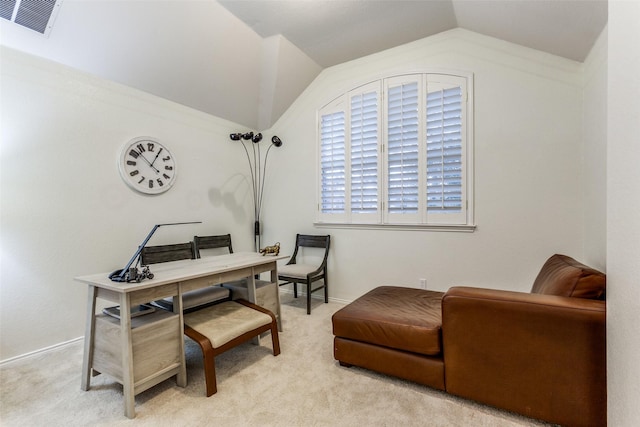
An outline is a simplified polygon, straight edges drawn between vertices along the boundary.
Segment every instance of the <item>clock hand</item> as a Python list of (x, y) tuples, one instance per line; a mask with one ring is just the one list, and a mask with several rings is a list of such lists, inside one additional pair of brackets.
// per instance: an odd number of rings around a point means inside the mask
[(149, 162), (149, 160), (141, 153), (140, 152), (140, 157), (142, 157), (147, 164), (153, 169), (154, 169), (157, 174), (159, 174), (159, 170), (153, 166), (153, 164)]
[(153, 161), (153, 163), (152, 161), (150, 165), (152, 168), (154, 164), (163, 149), (164, 148), (160, 148), (160, 149), (156, 155)]

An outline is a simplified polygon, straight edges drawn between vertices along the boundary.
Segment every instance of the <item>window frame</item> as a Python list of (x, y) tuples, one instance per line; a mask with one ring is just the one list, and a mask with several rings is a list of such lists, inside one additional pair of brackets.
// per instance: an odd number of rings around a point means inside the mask
[[(317, 110), (317, 171), (316, 178), (317, 205), (315, 225), (320, 227), (349, 228), (399, 229), (453, 231), (474, 231), (476, 226), (474, 221), (473, 178), (474, 157), (473, 130), (474, 114), (473, 91), (473, 73), (456, 71), (426, 70), (385, 76), (358, 86), (341, 94)], [(432, 212), (427, 209), (427, 94), (431, 86), (444, 87), (459, 83), (462, 88), (461, 150), (462, 168), (461, 187), (462, 191), (461, 212)], [(418, 82), (418, 167), (418, 208), (416, 213), (406, 214), (389, 212), (389, 162), (387, 158), (389, 148), (388, 133), (389, 129), (388, 88), (411, 82)], [(377, 91), (378, 98), (377, 125), (378, 144), (377, 155), (377, 213), (351, 213), (351, 165), (352, 159), (351, 148), (351, 99), (371, 91)], [(344, 212), (323, 212), (322, 205), (323, 183), (320, 170), (322, 159), (322, 143), (321, 120), (331, 111), (343, 111), (345, 119), (344, 132), (345, 169)]]

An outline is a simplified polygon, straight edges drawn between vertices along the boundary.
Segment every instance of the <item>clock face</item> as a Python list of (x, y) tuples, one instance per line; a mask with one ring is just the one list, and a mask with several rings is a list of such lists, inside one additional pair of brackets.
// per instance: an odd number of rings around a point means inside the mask
[(119, 163), (119, 170), (122, 178), (131, 188), (145, 194), (159, 194), (168, 190), (174, 183), (176, 179), (176, 165), (175, 160), (169, 150), (161, 143), (153, 138), (147, 137), (139, 137), (133, 139), (123, 146), (120, 156)]

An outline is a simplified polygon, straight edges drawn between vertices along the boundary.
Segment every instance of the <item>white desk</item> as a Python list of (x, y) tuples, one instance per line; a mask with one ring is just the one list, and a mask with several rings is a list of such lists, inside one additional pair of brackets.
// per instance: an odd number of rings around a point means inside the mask
[[(182, 294), (187, 291), (246, 278), (248, 283), (248, 296), (250, 301), (255, 302), (255, 275), (270, 271), (270, 280), (277, 284), (277, 261), (288, 256), (265, 256), (255, 253), (235, 253), (192, 260), (177, 261), (152, 265), (153, 279), (135, 283), (121, 283), (111, 281), (106, 273), (78, 277), (74, 280), (88, 284), (88, 299), (81, 389), (87, 391), (90, 387), (90, 376), (107, 373), (123, 385), (125, 416), (135, 418), (135, 395), (175, 375), (178, 387), (186, 387), (186, 371), (183, 333)], [(161, 310), (131, 319), (130, 307), (171, 296), (174, 296), (174, 313)], [(115, 318), (96, 313), (96, 298), (107, 300), (120, 305), (122, 315), (119, 322)], [(278, 313), (274, 313), (280, 320), (280, 303), (278, 294)]]

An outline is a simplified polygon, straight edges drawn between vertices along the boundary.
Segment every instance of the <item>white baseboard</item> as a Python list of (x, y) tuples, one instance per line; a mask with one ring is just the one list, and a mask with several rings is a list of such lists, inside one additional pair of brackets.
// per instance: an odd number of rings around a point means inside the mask
[(53, 350), (59, 348), (67, 346), (83, 340), (85, 336), (82, 336), (77, 338), (64, 342), (59, 343), (54, 345), (37, 350), (0, 361), (0, 368), (4, 367), (10, 363), (25, 359), (30, 357), (39, 355)]
[[(329, 301), (338, 303), (343, 304), (347, 304), (352, 302), (352, 300), (347, 300), (330, 297), (329, 296)], [(324, 296), (321, 294), (315, 294), (314, 296), (313, 292), (311, 298), (314, 299), (324, 300)], [(293, 295), (293, 290), (291, 289), (286, 289), (280, 288), (280, 292)], [(299, 298), (303, 296), (306, 297), (306, 292), (302, 291), (300, 286), (298, 292), (298, 296)]]

